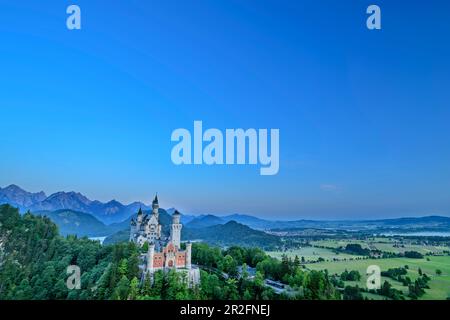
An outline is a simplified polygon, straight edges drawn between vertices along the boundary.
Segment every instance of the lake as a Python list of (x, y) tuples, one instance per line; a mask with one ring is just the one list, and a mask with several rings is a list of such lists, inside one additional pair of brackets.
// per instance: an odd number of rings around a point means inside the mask
[(103, 244), (103, 243), (106, 238), (107, 237), (91, 237), (88, 239), (96, 241), (100, 241), (101, 244)]

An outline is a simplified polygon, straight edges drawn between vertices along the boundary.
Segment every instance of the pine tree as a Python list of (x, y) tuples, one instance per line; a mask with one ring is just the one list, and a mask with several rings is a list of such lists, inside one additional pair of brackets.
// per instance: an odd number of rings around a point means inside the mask
[(248, 267), (246, 263), (243, 263), (242, 266), (242, 272), (241, 276), (244, 281), (246, 281), (248, 279), (249, 275), (248, 271)]
[(252, 300), (252, 296), (249, 290), (247, 288), (244, 292), (243, 296), (243, 300)]
[(125, 300), (128, 298), (130, 287), (130, 282), (126, 276), (124, 274), (116, 286), (113, 296), (113, 299), (118, 300)]
[(146, 273), (144, 283), (141, 289), (141, 295), (145, 297), (150, 297), (152, 288), (151, 281), (151, 277), (148, 273), (147, 275)]
[(239, 294), (237, 288), (236, 280), (232, 278), (228, 278), (226, 282), (225, 293), (225, 299), (228, 300), (235, 300), (239, 299)]
[(298, 255), (296, 255), (294, 261), (294, 265), (295, 267), (299, 267), (300, 265), (300, 261)]
[(128, 270), (128, 262), (126, 258), (122, 258), (120, 262), (118, 267), (118, 271), (120, 276), (125, 276), (127, 274)]
[(14, 299), (17, 300), (29, 300), (33, 298), (32, 293), (33, 295), (32, 289), (29, 283), (28, 279), (23, 279), (20, 283), (20, 285), (16, 288), (15, 293)]
[(130, 287), (128, 299), (131, 300), (135, 300), (138, 296), (138, 288), (139, 282), (137, 278), (138, 277), (134, 277), (131, 281), (130, 283)]

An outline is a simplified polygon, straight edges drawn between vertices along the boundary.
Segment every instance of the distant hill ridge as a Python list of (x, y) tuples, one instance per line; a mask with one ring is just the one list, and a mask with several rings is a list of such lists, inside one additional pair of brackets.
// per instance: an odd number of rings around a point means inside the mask
[(395, 218), (389, 219), (367, 220), (334, 220), (330, 221), (318, 220), (307, 220), (303, 219), (299, 220), (283, 221), (276, 220), (274, 221), (261, 219), (250, 215), (238, 214), (224, 216), (204, 215), (193, 218), (186, 226), (195, 228), (200, 227), (205, 227), (219, 224), (223, 224), (230, 221), (234, 221), (248, 226), (254, 229), (265, 230), (271, 230), (275, 229), (279, 230), (297, 228), (311, 228), (322, 229), (327, 228), (345, 230), (369, 230), (382, 227), (386, 228), (407, 227), (418, 227), (423, 226), (446, 229), (450, 229), (450, 217), (437, 216), (415, 217)]
[[(208, 214), (198, 216), (182, 215), (182, 222), (188, 229), (199, 229), (217, 225), (222, 225), (233, 220), (256, 230), (279, 230), (297, 228), (336, 229), (345, 230), (369, 230), (383, 228), (387, 230), (394, 228), (410, 228), (425, 227), (437, 230), (450, 230), (450, 218), (441, 216), (411, 217), (370, 220), (336, 220), (332, 221), (310, 220), (305, 219), (288, 221), (273, 220), (267, 220), (244, 214), (236, 214), (221, 216)], [(15, 185), (11, 185), (5, 188), (0, 188), (0, 204), (7, 203), (24, 211), (29, 210), (33, 212), (63, 210), (71, 210), (90, 214), (105, 225), (113, 224), (122, 226), (122, 228), (129, 227), (129, 218), (141, 208), (145, 211), (151, 208), (140, 202), (136, 202), (126, 205), (114, 200), (104, 203), (97, 200), (91, 200), (79, 192), (58, 192), (48, 196), (44, 192), (30, 193)], [(166, 214), (170, 214), (175, 210), (171, 207)]]
[(223, 224), (227, 221), (219, 217), (209, 214), (210, 215), (205, 215), (198, 217), (195, 218), (188, 223), (187, 222), (186, 227), (190, 228), (194, 228), (194, 229), (207, 227), (215, 225)]
[(256, 230), (235, 221), (229, 221), (224, 224), (220, 224), (201, 228), (189, 228), (188, 226), (183, 230), (182, 237), (183, 240), (195, 240), (199, 239), (208, 243), (215, 245), (223, 246), (238, 245), (248, 247), (261, 247), (267, 249), (272, 249), (281, 246), (281, 239), (277, 236), (268, 234), (262, 231)]

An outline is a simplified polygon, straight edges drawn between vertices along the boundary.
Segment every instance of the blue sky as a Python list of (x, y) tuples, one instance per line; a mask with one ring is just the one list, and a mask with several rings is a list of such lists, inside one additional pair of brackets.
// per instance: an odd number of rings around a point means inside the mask
[[(0, 0), (0, 187), (15, 183), (30, 191), (79, 191), (93, 199), (149, 202), (157, 190), (164, 207), (176, 207), (188, 213), (248, 213), (267, 218), (290, 219), (308, 218), (319, 219), (374, 218), (435, 214), (450, 215), (450, 59), (450, 23), (448, 16), (450, 5), (447, 1), (218, 1), (151, 1), (135, 0), (11, 1)], [(277, 176), (260, 176), (258, 166), (174, 166), (170, 159), (172, 131), (177, 128), (192, 128), (194, 120), (202, 120), (205, 128), (280, 128), (280, 170)], [(69, 4), (78, 4), (82, 11), (82, 31), (70, 31), (65, 28), (66, 9)], [(365, 25), (367, 5), (377, 3), (382, 9), (382, 31), (369, 31)]]

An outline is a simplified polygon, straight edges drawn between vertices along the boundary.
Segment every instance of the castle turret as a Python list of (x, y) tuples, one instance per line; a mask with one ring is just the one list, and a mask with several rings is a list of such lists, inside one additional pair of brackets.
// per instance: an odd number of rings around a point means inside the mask
[(148, 271), (151, 275), (152, 274), (154, 270), (154, 266), (153, 264), (154, 260), (155, 246), (152, 242), (149, 246), (147, 256), (147, 273)]
[(140, 228), (143, 221), (143, 213), (141, 208), (140, 208), (137, 214), (136, 218), (132, 218), (131, 220), (130, 231), (130, 241), (134, 241), (136, 237), (136, 235)]
[(186, 267), (187, 269), (191, 269), (191, 257), (192, 247), (192, 243), (190, 242), (189, 241), (186, 245)]
[(140, 208), (137, 215), (137, 223), (138, 225), (142, 223), (143, 219), (143, 213), (142, 208)]
[(180, 246), (181, 234), (182, 225), (180, 222), (181, 215), (180, 214), (176, 209), (174, 213), (172, 216), (172, 221), (170, 235), (170, 239), (174, 246), (178, 248), (179, 250)]
[(154, 199), (152, 203), (152, 214), (156, 215), (157, 219), (159, 215), (159, 203), (157, 194), (156, 194)]
[(134, 237), (136, 232), (136, 222), (134, 218), (132, 218), (130, 226), (130, 234), (129, 241), (134, 241)]

